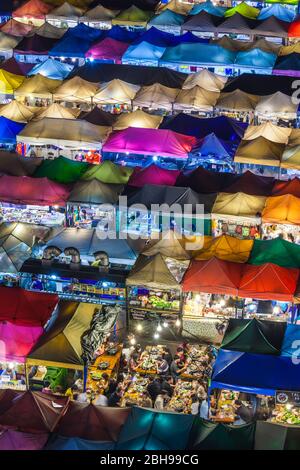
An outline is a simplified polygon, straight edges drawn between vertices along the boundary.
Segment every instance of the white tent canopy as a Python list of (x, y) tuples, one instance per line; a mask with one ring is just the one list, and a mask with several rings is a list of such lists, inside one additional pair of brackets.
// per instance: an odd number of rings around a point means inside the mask
[(183, 85), (182, 89), (190, 89), (194, 87), (194, 86), (198, 86), (206, 90), (216, 92), (222, 90), (226, 83), (227, 77), (220, 76), (211, 72), (206, 69), (200, 71), (192, 74), (189, 74)]

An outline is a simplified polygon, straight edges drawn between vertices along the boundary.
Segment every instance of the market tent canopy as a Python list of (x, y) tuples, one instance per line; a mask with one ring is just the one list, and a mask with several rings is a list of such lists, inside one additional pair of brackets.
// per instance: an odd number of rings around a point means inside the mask
[(190, 17), (182, 26), (182, 29), (186, 31), (205, 32), (215, 33), (218, 29), (218, 26), (222, 23), (223, 19), (220, 16), (211, 14), (203, 10), (199, 13)]
[(292, 132), (289, 140), (289, 144), (286, 146), (282, 156), (281, 168), (294, 169), (300, 169), (300, 145), (297, 138), (296, 138), (294, 143), (292, 138), (294, 129)]
[(118, 41), (112, 38), (105, 38), (98, 43), (92, 46), (86, 53), (86, 57), (96, 60), (108, 60), (113, 61), (116, 63), (120, 63), (122, 58), (126, 52), (129, 46), (130, 45), (124, 42)]
[(178, 260), (186, 260), (191, 258), (191, 254), (185, 248), (189, 242), (184, 236), (174, 230), (170, 230), (163, 232), (160, 240), (150, 240), (149, 244), (147, 244), (142, 254), (146, 256), (154, 256), (158, 254), (167, 257), (172, 257)]
[(127, 420), (122, 429), (115, 449), (119, 451), (124, 450), (182, 450), (186, 449), (188, 439), (192, 426), (194, 420), (194, 416), (175, 413), (158, 412), (153, 410), (135, 407), (131, 407), (131, 412)]
[(195, 191), (199, 193), (212, 193), (216, 192), (221, 191), (226, 187), (235, 181), (236, 175), (229, 173), (224, 173), (220, 172), (218, 173), (214, 171), (209, 171), (201, 167), (199, 167), (192, 172), (187, 174), (181, 173), (178, 178), (176, 184), (178, 186), (184, 186), (189, 187)]
[(266, 196), (271, 195), (275, 179), (272, 177), (267, 177), (255, 174), (250, 171), (247, 171), (241, 175), (232, 183), (225, 187), (225, 193), (243, 193), (256, 196)]
[(248, 35), (252, 36), (254, 28), (261, 23), (254, 19), (247, 18), (239, 13), (235, 13), (235, 14), (231, 16), (226, 18), (218, 25), (217, 30), (218, 33), (237, 34)]
[[(50, 106), (43, 108), (34, 115), (33, 121), (36, 121), (41, 120), (45, 118), (60, 119), (74, 119), (77, 117), (73, 114), (72, 110), (60, 105), (60, 104), (56, 103), (52, 103)], [(1, 109), (0, 112), (1, 114)]]
[(48, 55), (49, 52), (56, 43), (58, 39), (48, 38), (44, 37), (37, 34), (32, 35), (34, 36), (29, 36), (25, 37), (22, 41), (18, 43), (14, 50), (15, 54), (34, 55)]
[(106, 34), (105, 32), (105, 37), (129, 44), (133, 43), (136, 39), (140, 38), (141, 34), (141, 31), (132, 31), (117, 25), (114, 25), (111, 29), (110, 28)]
[(219, 237), (214, 238), (210, 237), (205, 237), (204, 247), (200, 250), (198, 252), (195, 258), (197, 260), (208, 260), (214, 257), (218, 258), (222, 260), (235, 262), (238, 263), (244, 263), (248, 261), (253, 244), (253, 240), (240, 239), (226, 235), (222, 235)]
[(50, 12), (52, 9), (54, 7), (46, 3), (41, 0), (30, 0), (15, 10), (13, 12), (12, 16), (15, 18), (33, 18), (44, 19), (46, 14)]
[[(149, 114), (141, 110), (137, 110), (130, 113), (123, 113), (118, 116), (116, 121), (113, 126), (114, 130), (121, 130), (125, 129), (129, 127), (140, 128), (149, 128), (154, 129), (158, 128), (162, 120), (162, 116)], [(1, 113), (1, 108), (0, 111)]]
[(54, 20), (59, 20), (63, 21), (65, 20), (74, 21), (78, 21), (79, 19), (83, 14), (84, 10), (73, 5), (67, 2), (65, 2), (56, 8), (52, 9), (52, 10), (46, 17), (47, 20), (51, 19)]
[(1, 52), (12, 51), (17, 45), (20, 41), (20, 38), (7, 34), (2, 31), (0, 31), (0, 50)]
[(247, 18), (253, 19), (257, 18), (260, 12), (260, 10), (249, 5), (245, 2), (241, 2), (236, 6), (232, 8), (227, 9), (224, 14), (224, 17), (229, 17), (234, 15), (237, 13)]
[(264, 137), (257, 137), (256, 139), (250, 140), (242, 140), (235, 154), (234, 161), (238, 163), (244, 163), (257, 165), (272, 166), (280, 166), (281, 160), (282, 155), (285, 147), (285, 144), (276, 143), (269, 140)]
[(290, 27), (290, 22), (280, 20), (274, 16), (273, 16), (261, 21), (257, 21), (258, 24), (253, 29), (252, 33), (260, 35), (273, 37), (275, 36), (284, 38), (288, 37), (288, 31)]
[(44, 450), (65, 451), (96, 451), (113, 450), (115, 445), (114, 441), (93, 441), (89, 440), (81, 439), (77, 437), (70, 437), (70, 438), (54, 434), (48, 442)]
[(232, 65), (235, 61), (235, 53), (218, 45), (210, 44), (189, 44), (183, 43), (173, 47), (167, 47), (160, 61), (164, 63), (182, 63), (206, 65)]
[(91, 102), (92, 97), (96, 94), (97, 89), (97, 85), (89, 82), (79, 77), (74, 77), (64, 82), (55, 90), (54, 97), (55, 100), (70, 101)]
[(140, 26), (145, 27), (153, 15), (153, 12), (145, 11), (140, 9), (134, 5), (133, 5), (127, 9), (120, 12), (116, 17), (112, 19), (112, 24), (127, 26)]
[(226, 215), (238, 217), (260, 217), (262, 212), (265, 205), (266, 199), (264, 196), (254, 196), (240, 192), (238, 193), (219, 193), (212, 209), (212, 213), (216, 215)]
[(194, 5), (191, 10), (190, 9), (189, 15), (195, 15), (199, 13), (204, 10), (205, 11), (213, 15), (223, 17), (226, 10), (226, 8), (219, 6), (214, 5), (210, 0), (197, 4), (194, 4)]
[(218, 91), (222, 90), (228, 78), (220, 75), (215, 74), (206, 69), (202, 69), (201, 71), (195, 73), (189, 74), (184, 83), (182, 87), (184, 89), (190, 89), (194, 87), (194, 86), (198, 86), (208, 91), (218, 92)]
[(292, 22), (295, 16), (295, 12), (286, 8), (282, 5), (278, 3), (275, 4), (267, 7), (262, 8), (260, 11), (258, 18), (259, 20), (263, 20), (268, 18), (272, 16), (274, 16), (280, 20), (288, 22)]
[(6, 174), (14, 176), (29, 176), (33, 174), (37, 168), (41, 163), (42, 159), (36, 157), (32, 158), (25, 158), (16, 153), (14, 153), (7, 151), (0, 151), (0, 174)]
[(262, 219), (264, 223), (270, 223), (293, 224), (300, 225), (300, 199), (294, 196), (289, 194), (281, 196), (274, 196), (267, 198), (265, 207), (262, 214)]
[(54, 45), (50, 51), (50, 56), (55, 57), (84, 58), (86, 53), (92, 45), (92, 40), (82, 37), (73, 36), (71, 35), (67, 36), (65, 35)]
[(93, 441), (117, 441), (121, 428), (125, 423), (130, 412), (130, 408), (110, 408), (72, 401), (69, 406), (67, 411), (60, 421), (56, 429), (56, 430), (60, 435), (68, 437), (76, 437)]
[(28, 76), (39, 74), (52, 79), (58, 80), (62, 80), (66, 79), (73, 69), (72, 65), (60, 62), (60, 61), (49, 58), (47, 60), (34, 66), (28, 74)]
[(272, 191), (272, 196), (281, 196), (290, 194), (298, 198), (300, 198), (300, 182), (299, 178), (295, 177), (289, 180), (276, 180)]
[(285, 144), (287, 143), (292, 130), (288, 128), (278, 126), (269, 121), (264, 123), (257, 126), (249, 125), (245, 132), (243, 139), (246, 140), (252, 140), (257, 138), (262, 137), (272, 142)]
[(116, 189), (114, 185), (110, 185), (103, 183), (96, 179), (85, 181), (83, 180), (76, 183), (73, 188), (68, 199), (68, 202), (76, 202), (84, 204), (103, 204), (107, 203), (112, 204), (116, 203), (118, 201), (119, 193)]
[(69, 399), (67, 397), (48, 394), (45, 394), (41, 392), (32, 392), (28, 391), (14, 398), (12, 405), (4, 414), (0, 415), (0, 424), (6, 428), (11, 428), (20, 431), (38, 433), (52, 432), (62, 416), (66, 411)]
[(115, 184), (126, 184), (128, 181), (133, 171), (133, 169), (129, 167), (114, 164), (113, 162), (107, 160), (99, 165), (92, 165), (83, 175), (82, 179), (87, 180), (91, 180), (95, 178), (96, 179), (104, 183)]
[(30, 24), (23, 23), (14, 19), (11, 19), (7, 21), (7, 22), (0, 26), (0, 30), (5, 33), (13, 36), (20, 37), (18, 38), (25, 36), (31, 32), (33, 29), (34, 31), (34, 26)]
[(253, 94), (264, 97), (267, 95), (271, 96), (270, 95), (280, 91), (285, 94), (291, 96), (293, 91), (292, 84), (294, 77), (280, 76), (270, 75), (256, 74), (254, 82), (253, 79), (253, 74), (245, 73), (239, 76), (238, 76), (227, 82), (223, 90), (225, 92), (230, 92), (239, 89), (245, 92)]
[(191, 9), (191, 4), (185, 3), (179, 0), (172, 0), (166, 4), (161, 4), (158, 9), (158, 11), (164, 11), (168, 10), (179, 13), (183, 15), (187, 15)]
[(281, 267), (271, 263), (267, 263), (259, 266), (251, 265), (244, 265), (242, 276), (239, 288), (239, 296), (241, 297), (258, 299), (263, 300), (274, 300), (286, 302), (292, 302), (294, 294), (296, 289), (299, 273), (298, 269)]
[(34, 177), (39, 178), (43, 178), (45, 177), (53, 181), (64, 184), (68, 184), (73, 183), (77, 181), (82, 177), (89, 167), (87, 163), (83, 162), (79, 162), (71, 160), (62, 156), (60, 156), (53, 160), (48, 160), (50, 159), (43, 160), (41, 164), (34, 173)]
[(98, 148), (109, 132), (110, 128), (103, 126), (97, 126), (85, 121), (72, 119), (52, 118), (45, 118), (38, 121), (32, 121), (22, 130), (24, 131), (18, 133), (18, 142), (28, 143), (31, 145), (51, 145), (81, 149)]
[(242, 264), (221, 260), (212, 256), (210, 259), (201, 261), (193, 260), (184, 275), (182, 283), (182, 290), (185, 292), (201, 292), (236, 296), (238, 292), (238, 288), (241, 277), (242, 268)]
[(153, 62), (152, 66), (153, 65), (158, 64), (159, 59), (161, 58), (165, 50), (165, 46), (154, 45), (145, 41), (138, 43), (128, 47), (122, 58), (122, 63), (132, 63), (130, 62), (136, 63), (136, 61), (140, 61), (143, 63), (148, 62)]
[(0, 116), (1, 116), (12, 121), (22, 123), (26, 123), (31, 120), (34, 116), (34, 114), (30, 109), (30, 108), (15, 100), (14, 100), (9, 103), (0, 107)]
[(159, 185), (174, 186), (176, 182), (176, 180), (180, 173), (180, 171), (176, 170), (170, 170), (161, 168), (154, 164), (152, 164), (147, 167), (137, 171), (132, 174), (128, 182), (128, 185), (136, 187), (142, 187), (148, 184), (154, 185), (155, 184)]
[(300, 21), (299, 19), (295, 19), (290, 25), (289, 29), (288, 30), (288, 37), (299, 38), (300, 36)]
[(144, 32), (140, 37), (135, 40), (133, 44), (135, 45), (139, 44), (143, 42), (157, 46), (164, 47), (175, 45), (177, 42), (183, 36), (176, 37), (174, 34), (162, 31), (154, 27), (151, 27), (151, 28)]
[(149, 26), (154, 26), (158, 28), (161, 27), (173, 27), (180, 27), (185, 21), (185, 16), (179, 13), (177, 13), (171, 10), (167, 9), (158, 14), (151, 18), (149, 22), (148, 23)]
[(34, 178), (27, 176), (18, 177), (7, 175), (2, 175), (0, 178), (0, 195), (1, 201), (16, 204), (24, 204), (45, 206), (54, 205), (64, 206), (69, 196), (69, 190), (68, 188), (53, 181), (51, 181), (46, 178)]
[(298, 53), (293, 52), (288, 55), (285, 55), (277, 58), (277, 60), (273, 68), (273, 74), (280, 75), (284, 74), (282, 75), (299, 76), (300, 74), (300, 54)]
[(249, 264), (260, 265), (266, 263), (273, 263), (283, 267), (296, 268), (300, 268), (300, 246), (294, 243), (287, 241), (280, 237), (269, 240), (255, 240), (254, 243), (249, 260)]
[(155, 129), (127, 128), (129, 129), (112, 132), (103, 146), (103, 152), (130, 152), (135, 154), (148, 155), (158, 155), (176, 158), (183, 158), (188, 156), (188, 154), (192, 149), (196, 142), (195, 138), (167, 130)]
[(0, 69), (0, 94), (11, 95), (13, 95), (16, 89), (20, 87), (24, 81), (24, 76), (14, 74), (6, 71), (2, 69)]
[(269, 395), (275, 395), (275, 390), (289, 390), (300, 391), (300, 383), (297, 365), (293, 364), (290, 358), (259, 354), (255, 354), (233, 351), (228, 351), (220, 349), (213, 371), (211, 389), (216, 388), (235, 390), (251, 393)]
[(48, 22), (44, 22), (37, 30), (36, 28), (36, 32), (39, 36), (56, 39), (60, 39), (66, 32), (66, 30), (67, 29), (54, 26)]
[(133, 103), (134, 106), (163, 109), (171, 110), (174, 102), (179, 92), (179, 89), (167, 87), (158, 83), (149, 86), (145, 86), (140, 89), (134, 98)]
[(111, 22), (111, 20), (121, 11), (119, 10), (111, 9), (103, 7), (100, 3), (100, 5), (96, 5), (95, 7), (90, 9), (84, 14), (82, 19), (86, 22), (91, 21), (89, 22), (96, 21)]
[(91, 111), (87, 112), (86, 111), (82, 111), (79, 116), (80, 119), (87, 121), (93, 124), (103, 126), (107, 126), (112, 127), (115, 122), (117, 118), (117, 116), (105, 111), (101, 109), (97, 106), (95, 106)]
[(248, 320), (230, 318), (221, 346), (222, 349), (259, 354), (263, 354), (280, 355), (282, 344), (286, 328), (286, 324), (282, 322), (259, 320), (255, 318)]
[(45, 98), (52, 99), (54, 91), (62, 82), (61, 80), (56, 80), (45, 77), (40, 74), (38, 74), (31, 77), (25, 79), (21, 86), (15, 91), (15, 98), (21, 97), (26, 98), (30, 97), (37, 98)]
[(176, 289), (180, 290), (180, 286), (179, 284), (167, 266), (166, 262), (161, 254), (157, 254), (149, 258), (143, 255), (139, 256), (129, 275), (126, 280), (126, 285), (131, 286), (143, 286), (151, 288), (166, 289)]
[(264, 69), (269, 68), (273, 68), (277, 58), (276, 54), (269, 52), (264, 51), (258, 48), (255, 48), (250, 50), (245, 51), (241, 51), (237, 53), (234, 64), (236, 68), (237, 67), (263, 68)]
[(194, 148), (192, 154), (201, 156), (201, 161), (203, 162), (206, 160), (211, 163), (216, 163), (218, 164), (227, 162), (231, 162), (233, 157), (234, 151), (229, 143), (220, 139), (213, 133), (212, 133), (202, 138), (204, 139), (199, 140)]
[(32, 68), (33, 68), (34, 64), (26, 63), (17, 61), (14, 57), (11, 57), (0, 64), (0, 66), (1, 70), (9, 72), (15, 75), (20, 75), (24, 76), (28, 74)]
[(3, 145), (4, 143), (9, 144), (15, 144), (17, 135), (24, 129), (25, 124), (13, 121), (2, 116), (0, 116), (0, 141)]
[(136, 85), (130, 84), (118, 79), (115, 79), (110, 82), (101, 84), (98, 90), (93, 99), (95, 102), (103, 104), (128, 104), (130, 105), (140, 87)]
[(27, 364), (32, 365), (39, 365), (39, 364), (58, 367), (65, 367), (75, 369), (83, 370), (83, 366), (81, 338), (82, 334), (89, 329), (95, 310), (95, 304), (81, 303), (60, 300), (55, 316), (44, 334), (37, 343), (27, 358)]
[[(16, 287), (12, 288), (0, 287), (0, 293), (3, 304), (0, 313), (0, 321), (11, 324), (15, 324), (24, 327), (44, 327), (51, 315), (58, 301), (57, 295), (29, 291)], [(14, 233), (12, 231), (14, 237), (22, 236), (22, 232), (19, 235), (16, 228)], [(1, 240), (4, 237), (2, 224), (0, 227)], [(24, 224), (18, 224), (23, 226), (23, 231), (27, 229)]]
[(210, 112), (208, 111), (212, 111), (215, 105), (220, 92), (213, 92), (205, 90), (198, 86), (193, 87), (195, 88), (189, 89), (184, 89), (179, 92), (174, 103), (174, 110), (184, 110), (191, 111), (189, 110), (201, 111), (199, 110)]
[(270, 422), (266, 421), (257, 421), (256, 425), (255, 438), (255, 443), (254, 450), (284, 450), (288, 451), (295, 450), (299, 450), (299, 425), (283, 425)]
[(281, 351), (281, 356), (289, 357), (291, 358), (295, 356), (295, 341), (299, 341), (300, 339), (300, 325), (298, 324), (289, 324), (291, 323), (287, 324), (285, 333), (282, 344)]
[(215, 105), (216, 109), (228, 111), (243, 111), (245, 112), (254, 110), (258, 101), (258, 97), (254, 95), (249, 94), (237, 89), (232, 92), (228, 93), (221, 93)]
[(258, 103), (255, 110), (255, 114), (268, 115), (268, 116), (273, 115), (289, 118), (295, 118), (297, 113), (298, 104), (293, 103), (290, 96), (278, 91), (278, 92), (262, 97)]
[(42, 450), (46, 444), (49, 437), (48, 433), (27, 433), (16, 431), (11, 429), (1, 430), (0, 437), (0, 451), (16, 451), (18, 450), (25, 451)]
[(7, 322), (0, 322), (0, 333), (1, 337), (0, 346), (0, 361), (4, 362), (13, 361), (20, 363), (24, 363), (28, 354), (43, 332), (43, 328), (40, 326), (22, 326)]

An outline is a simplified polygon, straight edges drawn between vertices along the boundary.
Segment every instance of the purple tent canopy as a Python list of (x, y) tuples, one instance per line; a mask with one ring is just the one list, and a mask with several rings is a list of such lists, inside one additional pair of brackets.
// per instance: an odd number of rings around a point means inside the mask
[(108, 138), (103, 147), (103, 152), (112, 152), (125, 153), (129, 152), (134, 154), (149, 155), (157, 155), (171, 157), (179, 157), (183, 158), (188, 156), (188, 155), (198, 140), (194, 137), (185, 135), (168, 130), (135, 128), (127, 128), (127, 129), (113, 132)]
[(2, 429), (4, 430), (0, 430), (0, 450), (41, 450), (45, 445), (48, 439), (48, 434), (46, 433), (33, 434), (20, 432), (12, 430), (6, 430)]
[(153, 164), (141, 170), (134, 171), (129, 180), (128, 185), (136, 187), (142, 187), (147, 184), (174, 186), (179, 175), (181, 171), (175, 170), (170, 170), (161, 168), (158, 166)]
[(43, 328), (40, 326), (22, 326), (7, 322), (0, 322), (0, 361), (8, 361), (25, 362), (25, 359), (28, 354), (43, 332)]

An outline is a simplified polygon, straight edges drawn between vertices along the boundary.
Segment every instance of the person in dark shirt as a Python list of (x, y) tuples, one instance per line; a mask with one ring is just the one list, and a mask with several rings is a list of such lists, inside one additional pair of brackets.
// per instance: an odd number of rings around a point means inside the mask
[(171, 364), (170, 368), (170, 372), (171, 376), (175, 379), (177, 379), (180, 374), (186, 369), (185, 364), (182, 362), (180, 357), (178, 356), (174, 356), (174, 359)]
[(160, 393), (162, 389), (161, 381), (157, 379), (151, 378), (149, 380), (150, 382), (147, 387), (147, 391), (149, 394), (154, 403), (157, 397)]
[(123, 392), (121, 387), (118, 387), (112, 394), (109, 398), (108, 401), (108, 407), (111, 407), (118, 406), (122, 397)]
[(169, 397), (172, 397), (174, 392), (174, 382), (172, 377), (170, 376), (169, 376), (165, 378), (162, 383), (162, 389), (166, 391), (168, 393)]

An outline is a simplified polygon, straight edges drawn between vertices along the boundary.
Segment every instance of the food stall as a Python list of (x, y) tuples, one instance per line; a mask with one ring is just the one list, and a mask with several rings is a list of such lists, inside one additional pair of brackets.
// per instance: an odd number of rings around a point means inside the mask
[(272, 412), (272, 416), (270, 419), (271, 422), (279, 424), (285, 424), (300, 425), (300, 392), (284, 391), (277, 391), (275, 397), (275, 406)]
[(267, 198), (265, 207), (262, 213), (262, 236), (266, 239), (272, 239), (280, 236), (289, 241), (298, 244), (300, 243), (300, 233), (299, 229), (300, 219), (298, 215), (300, 206), (300, 199), (290, 194), (279, 196), (274, 196)]

